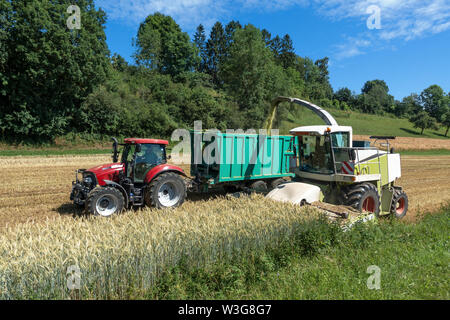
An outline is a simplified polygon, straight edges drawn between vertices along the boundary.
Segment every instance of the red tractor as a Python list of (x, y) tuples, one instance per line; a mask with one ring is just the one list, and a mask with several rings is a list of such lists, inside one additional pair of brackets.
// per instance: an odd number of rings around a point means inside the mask
[[(185, 179), (186, 175), (182, 169), (176, 166), (167, 163), (166, 147), (169, 141), (156, 139), (145, 139), (129, 138), (124, 140), (122, 156), (121, 161), (118, 162), (119, 155), (117, 139), (113, 138), (113, 163), (102, 165), (88, 169), (80, 169), (76, 171), (76, 178), (74, 182), (70, 198), (77, 205), (85, 207), (86, 211), (95, 215), (110, 216), (132, 206), (141, 206), (145, 205), (158, 208), (177, 207), (185, 201), (187, 189)], [(78, 180), (81, 172), (82, 179)]]

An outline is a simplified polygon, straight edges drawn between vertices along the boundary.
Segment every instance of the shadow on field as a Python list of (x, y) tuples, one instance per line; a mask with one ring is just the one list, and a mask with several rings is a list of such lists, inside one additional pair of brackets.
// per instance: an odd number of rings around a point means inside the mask
[[(90, 215), (84, 211), (84, 208), (76, 205), (72, 203), (65, 203), (52, 210), (60, 214), (62, 216), (70, 217), (75, 218), (86, 217)], [(188, 193), (186, 200), (189, 201), (204, 201), (216, 199), (216, 198), (225, 196), (227, 193), (222, 189), (218, 189), (216, 190), (210, 190), (209, 192), (201, 193)], [(138, 207), (134, 208), (138, 210)]]
[(450, 137), (443, 135), (445, 134), (434, 132), (433, 133), (434, 135), (445, 138), (449, 138)]
[(72, 203), (65, 203), (60, 206), (57, 208), (53, 210), (57, 212), (62, 216), (70, 216), (74, 218), (83, 217), (89, 216), (84, 212), (84, 209)]
[(413, 134), (419, 136), (423, 136), (420, 134), (421, 133), (410, 129), (405, 128), (401, 128), (399, 129), (408, 133)]
[(216, 198), (224, 196), (228, 194), (222, 189), (218, 189), (216, 190), (211, 190), (207, 192), (201, 192), (203, 193), (198, 192), (194, 193), (195, 192), (188, 192), (186, 200), (191, 201), (204, 201), (216, 199)]

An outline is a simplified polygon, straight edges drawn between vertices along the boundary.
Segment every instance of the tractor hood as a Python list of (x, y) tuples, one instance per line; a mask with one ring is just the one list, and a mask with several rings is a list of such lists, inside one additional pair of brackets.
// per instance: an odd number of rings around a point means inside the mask
[(85, 171), (90, 172), (92, 172), (96, 177), (99, 185), (105, 185), (104, 179), (105, 180), (116, 181), (117, 183), (118, 179), (118, 176), (119, 172), (124, 170), (124, 164), (120, 163), (109, 163), (111, 164), (106, 164), (94, 167), (87, 170)]

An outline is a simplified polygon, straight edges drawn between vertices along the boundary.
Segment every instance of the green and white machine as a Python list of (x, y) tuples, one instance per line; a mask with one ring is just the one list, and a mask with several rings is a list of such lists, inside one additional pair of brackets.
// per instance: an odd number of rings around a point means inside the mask
[(400, 154), (396, 153), (389, 149), (389, 140), (396, 137), (370, 137), (379, 140), (386, 140), (386, 151), (371, 147), (367, 143), (357, 142), (364, 147), (355, 147), (352, 138), (352, 127), (338, 125), (336, 121), (329, 113), (317, 106), (306, 101), (294, 98), (280, 97), (273, 102), (272, 112), (273, 116), (279, 103), (284, 102), (296, 103), (313, 111), (325, 121), (326, 125), (296, 127), (289, 132), (296, 138), (295, 176), (291, 182), (280, 185), (269, 193), (267, 197), (279, 201), (287, 201), (298, 204), (312, 203), (317, 201), (321, 201), (332, 204), (350, 206), (361, 212), (370, 212), (378, 216), (391, 214), (398, 218), (405, 217), (408, 207), (408, 197), (401, 187), (395, 184), (396, 180), (401, 177), (401, 171)]

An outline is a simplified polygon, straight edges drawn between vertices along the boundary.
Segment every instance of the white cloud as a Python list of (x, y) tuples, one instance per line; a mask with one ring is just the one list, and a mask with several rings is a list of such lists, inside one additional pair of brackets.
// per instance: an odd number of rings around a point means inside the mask
[(361, 39), (352, 37), (348, 37), (346, 43), (344, 43), (336, 46), (337, 50), (336, 55), (335, 53), (335, 58), (339, 60), (341, 59), (348, 58), (360, 55), (365, 53), (363, 50), (371, 45), (371, 41), (367, 39)]
[(364, 53), (361, 49), (361, 40), (369, 39), (373, 47), (379, 47), (393, 40), (400, 40), (409, 41), (415, 39), (442, 32), (450, 29), (450, 1), (446, 0), (313, 0), (317, 9), (321, 14), (334, 20), (353, 19), (359, 19), (360, 22), (365, 22), (369, 16), (366, 12), (367, 8), (372, 5), (376, 5), (380, 8), (381, 24), (381, 30), (364, 30), (352, 38), (348, 38), (345, 43), (337, 46), (336, 58), (340, 59), (358, 55)]
[(201, 23), (207, 26), (212, 26), (213, 23), (224, 18), (233, 19), (233, 13), (241, 10), (248, 11), (256, 10), (265, 11), (272, 11), (285, 10), (294, 6), (310, 4), (309, 0), (206, 0), (118, 0), (114, 1), (108, 0), (97, 0), (96, 4), (107, 12), (108, 17), (111, 19), (124, 21), (131, 24), (138, 24), (144, 20), (149, 14), (156, 12), (160, 12), (171, 16), (185, 29), (191, 30)]
[[(309, 7), (328, 19), (336, 21), (343, 20), (354, 20), (358, 22), (358, 29), (353, 36), (347, 36), (344, 44), (336, 46), (338, 50), (336, 56), (342, 58), (350, 57), (365, 53), (362, 49), (371, 46), (376, 46), (394, 40), (403, 40), (407, 41), (433, 34), (439, 33), (450, 29), (450, 0), (444, 0), (221, 0), (115, 0), (97, 0), (97, 5), (106, 11), (110, 19), (120, 20), (137, 25), (148, 15), (157, 11), (170, 15), (186, 30), (192, 31), (200, 22), (208, 28), (217, 20), (232, 19), (236, 12), (257, 10), (270, 12), (291, 9), (295, 7)], [(366, 9), (373, 5), (378, 6), (381, 10), (381, 30), (369, 30), (365, 23), (369, 16)]]
[(224, 5), (213, 0), (122, 0), (118, 0), (114, 1), (108, 0), (99, 0), (95, 3), (107, 12), (109, 19), (124, 21), (131, 24), (138, 24), (144, 20), (148, 15), (156, 12), (160, 12), (171, 16), (182, 26), (190, 29), (201, 23), (206, 24), (214, 22), (227, 12), (227, 10)]

